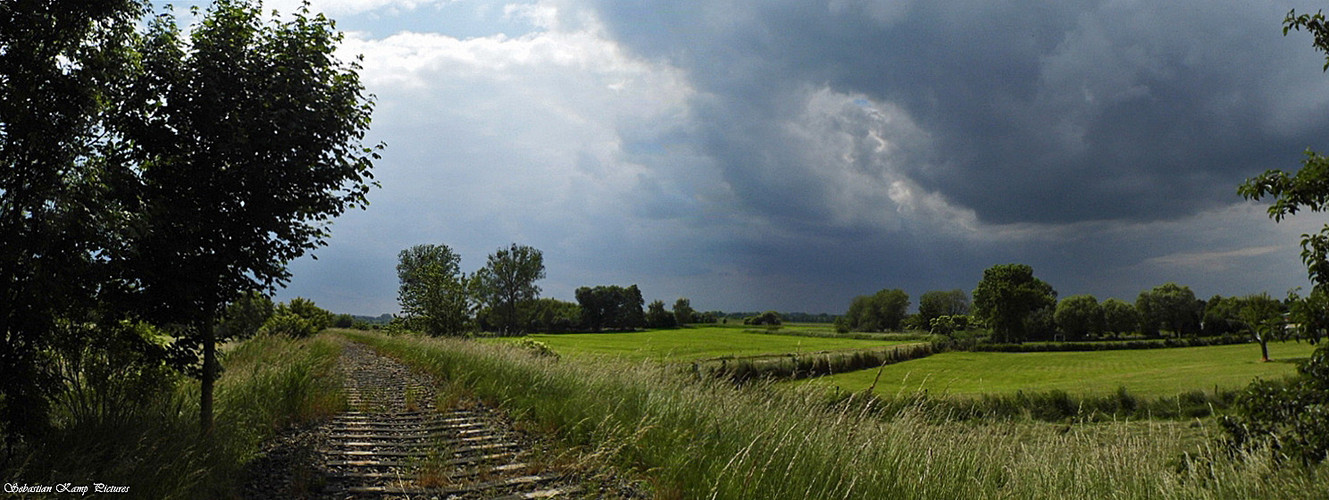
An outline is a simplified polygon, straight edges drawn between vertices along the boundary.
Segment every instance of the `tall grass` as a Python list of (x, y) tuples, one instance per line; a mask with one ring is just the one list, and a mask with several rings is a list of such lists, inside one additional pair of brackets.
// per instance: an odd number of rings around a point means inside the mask
[(206, 498), (233, 497), (244, 480), (244, 464), (255, 457), (262, 441), (287, 425), (327, 416), (343, 407), (339, 381), (333, 369), (340, 352), (340, 342), (330, 336), (301, 340), (261, 336), (227, 348), (223, 360), (224, 371), (216, 386), (216, 426), (208, 439), (200, 438), (198, 418), (199, 382), (155, 367), (150, 378), (135, 371), (117, 370), (113, 359), (97, 363), (84, 360), (67, 375), (67, 391), (56, 403), (55, 427), (3, 473), (7, 482), (86, 485), (94, 482), (129, 487), (132, 498)]
[(1325, 469), (1278, 468), (1261, 452), (1235, 458), (1203, 445), (1189, 450), (1198, 459), (1183, 458), (1189, 430), (1175, 422), (1052, 426), (1027, 422), (955, 423), (928, 413), (926, 406), (905, 406), (886, 419), (878, 418), (872, 402), (861, 399), (828, 403), (824, 392), (810, 387), (788, 390), (760, 384), (737, 387), (724, 381), (693, 376), (653, 363), (556, 361), (531, 355), (518, 347), (453, 340), (354, 334), (353, 338), (427, 370), (511, 412), (518, 419), (557, 434), (565, 442), (624, 467), (650, 482), (658, 498), (1249, 498), (1322, 498), (1329, 495)]

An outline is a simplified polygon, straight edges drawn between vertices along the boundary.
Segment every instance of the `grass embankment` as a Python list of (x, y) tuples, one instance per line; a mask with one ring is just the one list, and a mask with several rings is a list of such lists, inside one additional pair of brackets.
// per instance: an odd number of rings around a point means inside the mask
[(629, 469), (649, 481), (657, 498), (1105, 498), (1322, 498), (1329, 495), (1329, 481), (1320, 480), (1326, 469), (1275, 468), (1264, 453), (1234, 461), (1215, 449), (1189, 449), (1213, 460), (1178, 462), (1190, 434), (1180, 422), (1058, 426), (1009, 422), (955, 424), (909, 407), (885, 419), (879, 418), (859, 399), (829, 405), (822, 390), (777, 390), (765, 385), (738, 387), (718, 380), (691, 377), (661, 364), (567, 357), (560, 361), (534, 356), (515, 346), (459, 340), (385, 336), (365, 333), (351, 336), (444, 378), (452, 388), (497, 404), (520, 420), (558, 435), (564, 442)]
[[(56, 406), (55, 428), (4, 474), (6, 482), (53, 485), (58, 484), (89, 485), (94, 482), (130, 487), (128, 498), (234, 498), (245, 479), (243, 468), (259, 451), (261, 443), (286, 425), (327, 416), (344, 407), (340, 381), (332, 372), (340, 352), (340, 341), (327, 335), (301, 341), (265, 336), (228, 346), (223, 351), (223, 373), (215, 389), (215, 428), (209, 440), (200, 439), (198, 418), (199, 382), (176, 375), (150, 383), (133, 373), (112, 372), (107, 379), (91, 380), (92, 374), (82, 372), (63, 403)], [(140, 385), (126, 386), (131, 380)]]
[[(1231, 390), (1243, 388), (1256, 378), (1275, 379), (1295, 374), (1296, 361), (1307, 359), (1315, 349), (1309, 343), (1275, 342), (1269, 345), (1272, 362), (1259, 362), (1259, 347), (1253, 344), (1140, 350), (1020, 353), (988, 352), (948, 352), (883, 367), (875, 391), (886, 396), (923, 390), (933, 394), (972, 396), (987, 394), (1010, 394), (1020, 391), (1063, 391), (1075, 395), (1109, 394), (1124, 386), (1131, 394), (1150, 397), (1175, 396), (1180, 393), (1201, 390)], [(876, 379), (879, 370), (871, 369), (822, 377), (807, 383), (839, 388), (852, 392), (867, 389)]]
[(611, 356), (631, 360), (681, 361), (686, 362), (720, 358), (739, 358), (769, 355), (807, 354), (825, 351), (844, 351), (878, 349), (913, 342), (898, 340), (869, 340), (849, 338), (819, 337), (770, 334), (752, 332), (737, 328), (720, 326), (704, 326), (673, 329), (650, 330), (639, 332), (555, 334), (534, 334), (523, 337), (541, 341), (563, 356)]

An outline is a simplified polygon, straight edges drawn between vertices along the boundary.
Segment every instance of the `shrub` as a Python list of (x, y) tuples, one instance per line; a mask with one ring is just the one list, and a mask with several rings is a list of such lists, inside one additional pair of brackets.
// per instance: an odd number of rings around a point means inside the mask
[(1258, 380), (1250, 385), (1237, 401), (1235, 414), (1222, 419), (1223, 426), (1229, 437), (1229, 444), (1236, 449), (1254, 449), (1266, 445), (1282, 459), (1295, 459), (1305, 463), (1323, 462), (1329, 455), (1329, 346), (1320, 346), (1308, 361), (1298, 368), (1299, 376), (1280, 382)]

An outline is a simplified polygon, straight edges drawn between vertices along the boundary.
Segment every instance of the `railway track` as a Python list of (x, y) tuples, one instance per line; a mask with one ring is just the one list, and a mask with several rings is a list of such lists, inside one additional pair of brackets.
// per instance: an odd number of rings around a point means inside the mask
[(326, 437), (319, 450), (324, 478), (321, 497), (345, 499), (372, 498), (544, 498), (569, 496), (580, 491), (576, 483), (553, 468), (542, 466), (534, 459), (524, 438), (504, 422), (497, 413), (480, 405), (467, 408), (437, 408), (434, 381), (396, 361), (377, 354), (364, 345), (348, 341), (343, 350), (343, 365), (349, 410), (333, 418), (326, 426)]

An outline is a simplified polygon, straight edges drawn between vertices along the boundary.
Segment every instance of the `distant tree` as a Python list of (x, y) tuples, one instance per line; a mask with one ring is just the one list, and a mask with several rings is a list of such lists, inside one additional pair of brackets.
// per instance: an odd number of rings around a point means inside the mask
[(1162, 330), (1170, 331), (1179, 336), (1185, 334), (1193, 335), (1199, 333), (1202, 314), (1203, 303), (1197, 300), (1190, 288), (1169, 282), (1141, 292), (1135, 303), (1141, 317), (1141, 328), (1144, 333), (1155, 335)]
[(1029, 333), (1026, 321), (1035, 311), (1054, 308), (1056, 301), (1056, 292), (1050, 285), (1033, 276), (1033, 267), (1021, 264), (995, 265), (985, 271), (982, 279), (973, 293), (974, 303), (974, 316), (993, 329), (993, 338), (998, 342), (1023, 342)]
[(1299, 337), (1307, 340), (1312, 344), (1318, 344), (1322, 338), (1329, 332), (1329, 294), (1326, 294), (1323, 287), (1317, 287), (1306, 297), (1302, 297), (1294, 290), (1289, 292), (1287, 303), (1289, 307), (1289, 318)]
[(1054, 320), (1058, 328), (1071, 340), (1081, 340), (1090, 335), (1097, 335), (1105, 329), (1105, 319), (1103, 310), (1096, 298), (1091, 295), (1074, 295), (1061, 300), (1056, 306), (1054, 314)]
[(945, 316), (967, 315), (970, 311), (970, 303), (969, 294), (963, 290), (957, 289), (949, 291), (930, 291), (925, 293), (919, 298), (918, 321), (920, 325), (930, 325), (933, 318)]
[(843, 317), (842, 326), (848, 330), (876, 332), (885, 331), (896, 331), (900, 330), (910, 303), (908, 294), (898, 289), (884, 289), (872, 295), (855, 297), (851, 303), (849, 309)]
[(760, 326), (764, 325), (777, 326), (782, 324), (783, 320), (780, 314), (775, 311), (767, 311), (760, 314), (753, 316), (744, 319), (744, 324), (749, 325)]
[(179, 357), (201, 378), (200, 420), (205, 432), (212, 426), (212, 392), (219, 369), (215, 324), (224, 305), (251, 291), (271, 291), (290, 280), (287, 263), (327, 243), (329, 221), (351, 208), (366, 207), (377, 150), (360, 143), (369, 127), (372, 102), (364, 95), (355, 64), (333, 55), (341, 38), (331, 20), (303, 9), (284, 18), (264, 19), (257, 4), (231, 0), (217, 0), (185, 34), (170, 13), (153, 17), (131, 45), (137, 57), (134, 77), (119, 89), (110, 127), (123, 133), (118, 157), (135, 166), (126, 223), (133, 228), (131, 241), (106, 253), (117, 265), (121, 278), (133, 283), (135, 312), (157, 324), (187, 325), (176, 330), (173, 347), (185, 354)]
[(422, 244), (400, 251), (397, 272), (400, 280), (399, 300), (406, 323), (431, 335), (459, 335), (467, 330), (470, 319), (470, 302), (467, 278), (460, 271), (460, 257), (446, 245)]
[(675, 301), (673, 308), (673, 312), (675, 316), (675, 321), (679, 326), (695, 322), (696, 314), (690, 304), (690, 300), (686, 298), (680, 297)]
[(474, 274), (479, 300), (491, 309), (498, 329), (506, 334), (524, 327), (528, 320), (519, 317), (519, 305), (523, 302), (533, 300), (539, 296), (540, 288), (534, 283), (546, 276), (542, 252), (532, 247), (513, 243), (507, 248), (499, 249), (488, 257), (486, 265)]
[(1240, 315), (1253, 339), (1261, 345), (1261, 361), (1269, 361), (1267, 343), (1272, 339), (1282, 339), (1286, 330), (1282, 304), (1266, 294), (1248, 296), (1243, 298)]
[(252, 291), (243, 295), (227, 306), (217, 327), (219, 329), (218, 338), (234, 338), (243, 339), (253, 337), (275, 313), (275, 305), (268, 296), (256, 291)]
[(645, 318), (647, 326), (651, 328), (668, 328), (677, 326), (675, 315), (666, 309), (662, 300), (656, 300), (649, 304)]
[(626, 288), (615, 286), (580, 287), (574, 292), (581, 310), (583, 327), (593, 331), (599, 331), (603, 329), (628, 330), (639, 328), (645, 325), (645, 315), (642, 310), (644, 302), (639, 288), (635, 284)]
[(541, 298), (525, 302), (521, 306), (524, 310), (520, 316), (531, 319), (527, 331), (552, 332), (569, 332), (576, 328), (581, 319), (581, 308), (575, 303), (549, 298)]
[(355, 325), (355, 320), (351, 314), (344, 314), (335, 315), (333, 326), (340, 328), (351, 328)]
[(1139, 328), (1139, 315), (1135, 306), (1119, 299), (1109, 298), (1101, 303), (1105, 322), (1104, 326), (1106, 331), (1117, 334), (1135, 333)]
[(1201, 325), (1201, 332), (1205, 335), (1214, 336), (1239, 333), (1246, 327), (1240, 316), (1244, 301), (1239, 297), (1224, 297), (1216, 295), (1205, 302)]

